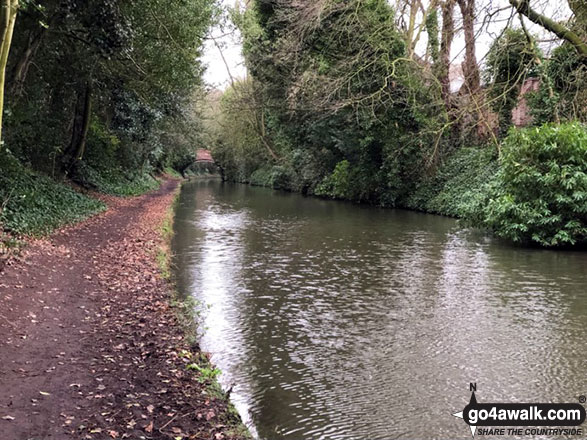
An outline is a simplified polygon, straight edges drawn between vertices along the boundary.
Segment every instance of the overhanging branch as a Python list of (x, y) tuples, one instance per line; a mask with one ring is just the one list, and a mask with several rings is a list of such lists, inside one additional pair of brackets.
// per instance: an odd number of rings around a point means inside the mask
[(528, 0), (509, 0), (510, 4), (520, 13), (524, 15), (533, 22), (541, 26), (547, 30), (557, 35), (558, 37), (567, 41), (573, 45), (580, 55), (587, 56), (587, 43), (575, 33), (566, 27), (543, 15), (542, 15), (530, 8)]

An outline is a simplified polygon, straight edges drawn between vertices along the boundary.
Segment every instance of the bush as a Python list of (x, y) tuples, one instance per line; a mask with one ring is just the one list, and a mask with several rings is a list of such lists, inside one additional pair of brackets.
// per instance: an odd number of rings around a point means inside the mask
[(448, 157), (434, 176), (421, 181), (414, 192), (409, 195), (403, 204), (407, 208), (456, 217), (468, 217), (471, 211), (475, 209), (483, 198), (487, 190), (487, 186), (494, 178), (498, 169), (498, 165), (494, 148), (461, 148)]
[(264, 167), (256, 170), (251, 174), (249, 183), (254, 186), (271, 187), (271, 167)]
[(259, 186), (282, 190), (290, 191), (294, 189), (292, 186), (295, 180), (295, 174), (289, 167), (277, 165), (275, 166), (268, 166), (262, 167), (252, 172), (248, 182), (254, 186)]
[(336, 166), (332, 173), (324, 178), (322, 182), (316, 187), (315, 194), (319, 196), (323, 196), (340, 199), (352, 199), (352, 174), (350, 164), (347, 160), (341, 160)]
[(511, 129), (503, 144), (501, 158), (501, 168), (484, 201), (480, 202), (473, 218), (474, 223), (491, 229), (499, 236), (518, 242), (534, 242), (544, 246), (554, 246), (586, 242), (587, 235), (587, 132), (585, 126), (579, 123), (568, 123), (560, 125), (547, 124), (537, 128), (519, 129)]
[(271, 187), (275, 189), (286, 190), (292, 190), (292, 182), (294, 178), (293, 174), (290, 168), (285, 166), (273, 166), (271, 173)]
[(4, 156), (0, 162), (0, 205), (4, 205), (0, 212), (0, 222), (4, 228), (18, 234), (42, 235), (47, 234), (64, 225), (82, 220), (105, 209), (105, 205), (101, 202), (74, 191), (71, 187), (57, 182), (47, 176), (33, 172), (21, 166), (14, 158)]

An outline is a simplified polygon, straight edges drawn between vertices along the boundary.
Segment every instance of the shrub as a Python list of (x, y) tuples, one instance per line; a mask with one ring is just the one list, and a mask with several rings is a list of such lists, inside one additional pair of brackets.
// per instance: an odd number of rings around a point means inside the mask
[(494, 178), (499, 168), (494, 148), (461, 148), (448, 157), (434, 176), (421, 181), (414, 192), (406, 199), (404, 206), (413, 209), (456, 217), (468, 217), (471, 211), (476, 208), (486, 192), (487, 186)]
[(322, 182), (318, 185), (315, 191), (315, 195), (343, 199), (351, 199), (352, 185), (352, 180), (350, 163), (346, 160), (339, 161), (332, 173), (324, 178)]
[(294, 180), (293, 174), (290, 168), (285, 166), (278, 165), (273, 167), (271, 173), (271, 187), (275, 189), (286, 190), (291, 190), (292, 181)]
[(585, 242), (587, 237), (587, 132), (584, 125), (577, 123), (568, 123), (560, 125), (547, 124), (537, 128), (511, 129), (502, 146), (501, 167), (496, 180), (489, 191), (484, 201), (479, 204), (473, 220), (476, 224), (490, 228), (499, 236), (518, 242), (534, 242), (544, 246), (554, 246)]
[(270, 187), (272, 186), (271, 179), (272, 175), (271, 174), (271, 167), (264, 167), (256, 170), (251, 174), (249, 183), (254, 186)]

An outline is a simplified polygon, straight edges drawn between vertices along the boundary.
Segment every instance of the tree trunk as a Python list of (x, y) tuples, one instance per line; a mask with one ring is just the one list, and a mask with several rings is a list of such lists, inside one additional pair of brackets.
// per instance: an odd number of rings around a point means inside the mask
[(410, 6), (409, 21), (407, 33), (406, 37), (408, 49), (408, 57), (413, 59), (415, 45), (416, 45), (415, 33), (416, 27), (416, 19), (420, 4), (418, 0), (412, 0)]
[[(567, 41), (574, 46), (578, 53), (584, 56), (587, 56), (587, 44), (581, 37), (564, 26), (547, 17), (542, 15), (531, 9), (527, 0), (509, 0), (510, 4), (520, 13), (526, 16), (530, 20), (558, 36), (558, 37)], [(575, 0), (570, 3), (575, 11), (579, 10), (579, 6), (581, 3)], [(578, 19), (584, 18), (582, 14)], [(585, 10), (581, 9), (582, 13)]]
[(64, 155), (65, 159), (66, 172), (68, 173), (74, 168), (78, 161), (82, 159), (84, 154), (91, 117), (91, 107), (92, 89), (91, 82), (88, 81), (83, 92), (78, 94), (73, 125), (71, 142)]
[(13, 68), (11, 85), (10, 90), (10, 96), (19, 97), (22, 95), (24, 83), (28, 72), (28, 70), (33, 58), (40, 46), (46, 32), (46, 28), (42, 28), (36, 32), (31, 31), (27, 40), (27, 45)]
[(0, 141), (2, 138), (2, 128), (4, 108), (4, 94), (6, 71), (6, 67), (9, 53), (19, 4), (19, 0), (2, 0), (0, 4), (1, 11), (0, 12)]
[(464, 83), (465, 89), (469, 95), (474, 95), (479, 91), (480, 85), (480, 75), (475, 52), (475, 33), (474, 29), (475, 7), (475, 0), (458, 0), (459, 6), (463, 19), (463, 25), (465, 40), (465, 59), (463, 65)]
[(441, 86), (442, 97), (445, 103), (446, 110), (450, 113), (452, 108), (450, 86), (450, 79), (449, 75), (450, 65), (450, 55), (452, 43), (454, 36), (454, 22), (453, 18), (454, 10), (454, 4), (455, 0), (445, 0), (442, 5), (442, 21), (441, 44), (439, 58), (439, 65), (437, 69), (437, 76)]

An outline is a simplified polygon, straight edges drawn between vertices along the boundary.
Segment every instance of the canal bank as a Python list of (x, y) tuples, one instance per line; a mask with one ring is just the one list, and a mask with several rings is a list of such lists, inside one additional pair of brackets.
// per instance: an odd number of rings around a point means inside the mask
[(165, 244), (161, 227), (178, 189), (178, 180), (166, 180), (157, 191), (136, 198), (110, 198), (107, 212), (30, 244), (20, 258), (10, 261), (0, 276), (0, 429), (5, 439), (42, 438), (106, 439), (115, 438), (185, 439), (189, 438), (238, 439), (247, 438), (244, 428), (215, 383), (211, 368), (197, 346), (187, 337), (171, 302), (172, 284), (162, 276), (158, 262), (166, 261), (161, 249)]

